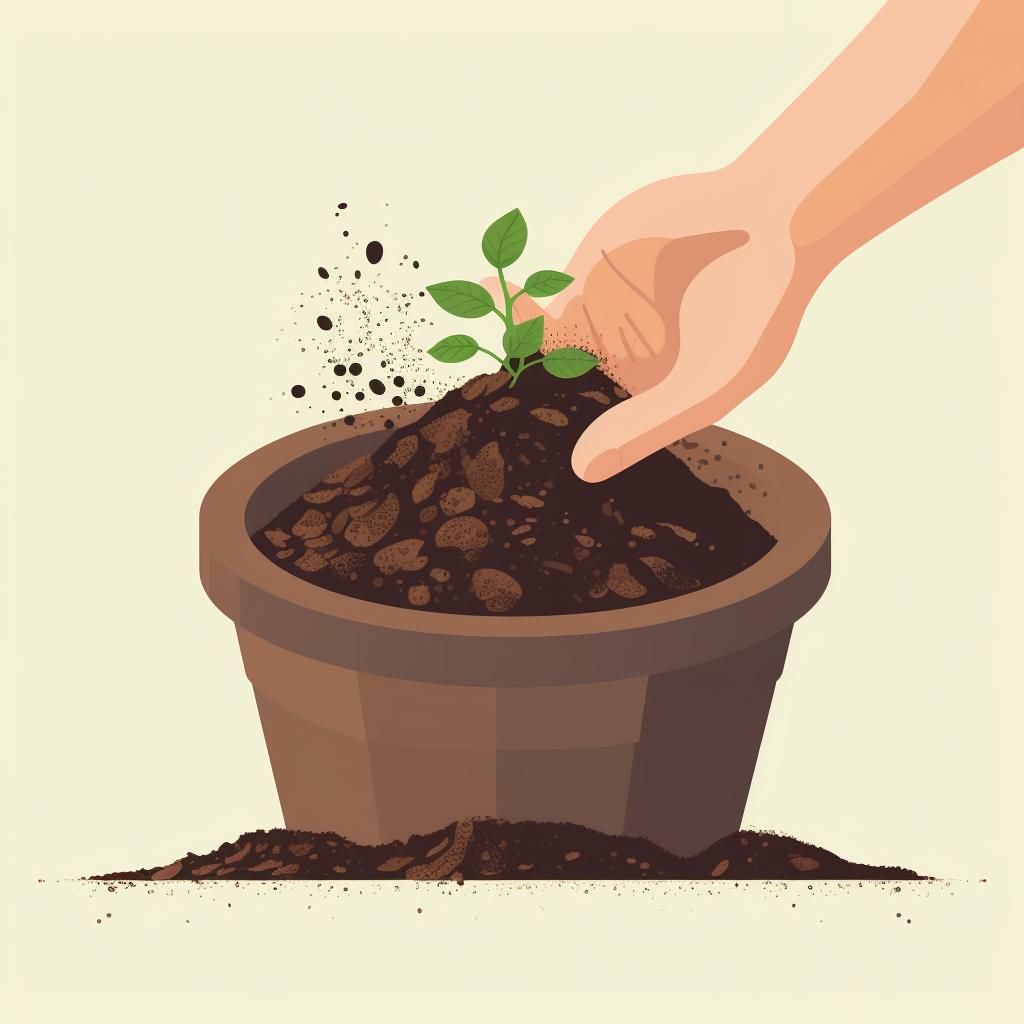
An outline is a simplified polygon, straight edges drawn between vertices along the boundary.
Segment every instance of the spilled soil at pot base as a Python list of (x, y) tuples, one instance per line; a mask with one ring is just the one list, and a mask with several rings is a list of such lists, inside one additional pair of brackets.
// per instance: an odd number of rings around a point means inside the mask
[(164, 866), (92, 876), (96, 880), (242, 880), (291, 879), (314, 880), (452, 880), (523, 879), (544, 880), (661, 879), (665, 880), (880, 879), (914, 879), (924, 877), (906, 868), (867, 865), (851, 862), (817, 846), (775, 833), (744, 831), (724, 837), (699, 854), (685, 858), (676, 856), (645, 839), (612, 836), (575, 824), (544, 822), (513, 822), (486, 818), (463, 820), (426, 835), (378, 846), (362, 846), (333, 833), (315, 833), (281, 829), (251, 832), (204, 855), (189, 853)]

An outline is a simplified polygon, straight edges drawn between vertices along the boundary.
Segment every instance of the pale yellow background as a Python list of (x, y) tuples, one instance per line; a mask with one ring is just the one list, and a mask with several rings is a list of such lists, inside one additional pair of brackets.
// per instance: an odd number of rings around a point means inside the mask
[(791, 832), (853, 858), (906, 864), (959, 881), (924, 888), (655, 886), (640, 890), (475, 887), (330, 894), (312, 887), (110, 895), (61, 878), (168, 859), (281, 820), (256, 714), (229, 623), (205, 600), (197, 577), (197, 510), (206, 486), (238, 456), (314, 419), (272, 395), (303, 374), (289, 311), (318, 265), (340, 257), (335, 202), (389, 211), (389, 240), (420, 255), (438, 277), (475, 274), (479, 229), (511, 205), (521, 205), (531, 225), (530, 266), (560, 266), (592, 219), (623, 194), (659, 176), (714, 167), (732, 158), (825, 66), (879, 6), (878, 0), (721, 0), (612, 4), (4, 4), (3, 250), (4, 638), (5, 853), (14, 855), (5, 890), (9, 1020), (265, 1019), (282, 1013), (420, 1020), (523, 1015), (565, 1019), (804, 1018), (820, 1010), (834, 1019), (1008, 1019), (1017, 1001), (1009, 954), (1020, 907), (1020, 543), (1010, 530), (1021, 521), (1022, 157), (1005, 161), (896, 227), (844, 263), (815, 298), (784, 370), (725, 422), (788, 454), (817, 478), (834, 505), (834, 579), (824, 600), (799, 626), (769, 722), (744, 823)]

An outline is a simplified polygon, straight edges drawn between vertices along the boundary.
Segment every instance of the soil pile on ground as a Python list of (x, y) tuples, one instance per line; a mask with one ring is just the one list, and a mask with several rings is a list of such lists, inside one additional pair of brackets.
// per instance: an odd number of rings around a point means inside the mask
[(797, 879), (912, 879), (922, 877), (909, 869), (853, 864), (827, 851), (792, 838), (764, 832), (739, 832), (721, 839), (700, 854), (686, 858), (674, 856), (648, 840), (607, 835), (582, 826), (564, 823), (511, 822), (487, 818), (462, 820), (427, 835), (385, 845), (363, 847), (333, 833), (313, 833), (278, 829), (248, 833), (203, 856), (190, 853), (166, 866), (94, 876), (98, 880), (305, 879), (325, 880), (558, 879), (711, 879), (734, 880)]
[(596, 370), (570, 382), (537, 371), (523, 375), (512, 390), (505, 372), (476, 378), (442, 398), (422, 419), (390, 436), (377, 452), (338, 468), (252, 536), (259, 550), (293, 574), (327, 588), (376, 603), (464, 614), (548, 615), (640, 605), (691, 592), (727, 579), (763, 557), (776, 541), (741, 509), (726, 489), (704, 484), (678, 457), (664, 450), (600, 485), (582, 482), (569, 462), (576, 440), (591, 421), (628, 395)]

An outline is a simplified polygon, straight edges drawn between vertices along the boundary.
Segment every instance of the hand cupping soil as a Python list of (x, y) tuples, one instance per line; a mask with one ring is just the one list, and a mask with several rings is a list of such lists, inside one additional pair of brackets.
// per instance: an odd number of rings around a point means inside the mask
[(729, 578), (761, 558), (776, 541), (738, 506), (726, 489), (703, 483), (671, 452), (661, 451), (603, 484), (585, 484), (571, 470), (570, 457), (577, 438), (596, 417), (628, 396), (598, 371), (572, 381), (526, 373), (511, 390), (505, 372), (476, 378), (445, 396), (419, 421), (389, 437), (378, 451), (336, 469), (252, 536), (258, 548), (288, 571), (317, 585), (376, 603), (463, 614), (551, 615), (640, 605), (692, 592)]

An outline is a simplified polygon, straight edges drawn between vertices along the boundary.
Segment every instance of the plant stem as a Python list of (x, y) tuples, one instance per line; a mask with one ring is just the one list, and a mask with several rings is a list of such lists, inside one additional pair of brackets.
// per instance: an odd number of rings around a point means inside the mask
[[(505, 315), (503, 319), (507, 330), (511, 330), (514, 323), (513, 314), (513, 303), (504, 274), (503, 268), (498, 267), (498, 276), (505, 304)], [(519, 368), (514, 368), (510, 357), (506, 356), (501, 362), (511, 375), (510, 388), (514, 385), (519, 375), (522, 371), (522, 360), (519, 361)]]
[(506, 326), (511, 327), (513, 323), (513, 312), (512, 305), (513, 301), (510, 295), (503, 269), (498, 267), (498, 276), (505, 302), (506, 316)]
[(508, 369), (512, 369), (507, 366), (506, 361), (490, 350), (482, 346), (479, 346), (479, 351), (484, 353), (490, 356)]

